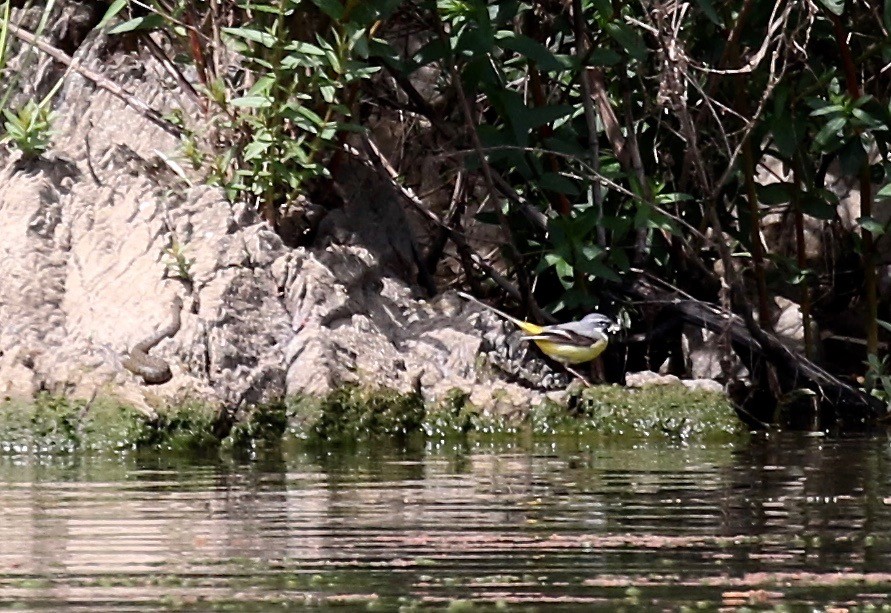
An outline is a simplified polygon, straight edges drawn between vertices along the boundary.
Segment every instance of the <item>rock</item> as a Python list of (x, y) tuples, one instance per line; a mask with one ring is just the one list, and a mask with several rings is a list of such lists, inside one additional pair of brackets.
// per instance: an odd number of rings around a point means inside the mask
[(659, 374), (652, 371), (641, 371), (639, 372), (626, 374), (626, 386), (630, 388), (637, 388), (642, 389), (657, 386), (683, 386), (692, 390), (701, 390), (721, 394), (723, 393), (723, 386), (715, 380), (699, 378), (693, 379), (681, 379), (674, 375)]
[[(733, 352), (725, 351), (721, 344), (719, 334), (695, 326), (685, 325), (683, 335), (684, 348), (688, 356), (689, 374), (692, 379), (702, 379), (723, 381), (729, 372), (731, 378), (736, 379), (748, 377), (748, 372)], [(722, 364), (722, 360), (728, 360), (728, 364)]]
[(630, 388), (642, 388), (660, 385), (681, 385), (681, 379), (674, 375), (661, 375), (652, 371), (641, 371), (639, 372), (626, 374), (626, 386)]
[[(337, 182), (345, 204), (320, 222), (317, 242), (309, 248), (290, 248), (250, 207), (226, 201), (222, 190), (183, 180), (164, 160), (178, 158), (179, 137), (75, 72), (69, 74), (57, 98), (51, 151), (27, 163), (14, 153), (0, 153), (0, 370), (0, 391), (11, 396), (33, 396), (39, 389), (83, 399), (110, 395), (146, 412), (192, 399), (228, 408), (255, 405), (299, 393), (322, 394), (350, 382), (407, 391), (420, 387), (426, 401), (445, 397), (454, 387), (466, 391), (474, 403), (502, 411), (524, 410), (544, 397), (533, 389), (500, 380), (499, 371), (478, 358), (486, 337), (497, 347), (509, 346), (504, 328), (451, 293), (428, 303), (417, 288), (416, 247), (398, 195), (362, 164), (345, 163)], [(81, 63), (117, 82), (126, 82), (130, 93), (162, 114), (180, 108), (188, 117), (201, 115), (187, 100), (174, 98), (165, 70), (149, 55), (119, 53), (111, 63), (105, 35), (92, 33), (76, 52)], [(166, 324), (174, 295), (184, 298), (181, 330), (151, 350), (172, 365), (172, 381), (149, 388), (122, 367), (119, 358), (135, 344)], [(61, 33), (46, 32), (50, 44)]]
[[(780, 296), (773, 298), (772, 316), (773, 315), (772, 327), (779, 340), (791, 350), (801, 354), (805, 354), (804, 329), (803, 318), (800, 306), (796, 303)], [(816, 357), (815, 353), (819, 348), (819, 329), (811, 318), (811, 336), (813, 343), (811, 358)]]
[(712, 379), (700, 379), (687, 379), (681, 380), (682, 384), (689, 389), (696, 390), (701, 390), (720, 394), (724, 392), (724, 387), (719, 382)]

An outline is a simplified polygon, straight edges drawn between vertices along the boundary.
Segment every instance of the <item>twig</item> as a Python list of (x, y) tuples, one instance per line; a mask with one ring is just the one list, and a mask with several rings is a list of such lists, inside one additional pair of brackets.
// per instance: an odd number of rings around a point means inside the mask
[[(597, 119), (592, 96), (591, 82), (587, 75), (583, 74), (580, 80), (582, 91), (582, 103), (588, 135), (588, 144), (591, 151), (592, 161), (592, 166), (598, 175), (600, 170), (599, 140), (597, 126)], [(576, 41), (576, 54), (579, 59), (587, 56), (589, 52), (588, 40), (585, 34), (585, 26), (581, 0), (572, 0), (574, 30)], [(602, 247), (606, 245), (605, 231), (602, 225), (604, 195), (601, 183), (598, 178), (594, 185), (594, 200), (598, 208), (598, 219), (597, 230), (598, 244)], [(586, 68), (584, 72), (590, 70)]]
[(200, 95), (182, 73), (179, 69), (167, 56), (149, 34), (143, 34), (140, 38), (146, 45), (149, 51), (168, 73), (176, 79), (179, 84), (199, 107), (200, 107), (203, 113), (207, 111), (207, 102), (206, 98)]
[[(466, 237), (444, 222), (424, 205), (411, 188), (405, 186), (396, 180), (397, 174), (395, 170), (372, 140), (368, 136), (363, 136), (363, 142), (368, 158), (367, 162), (401, 194), (418, 212), (432, 223), (443, 229), (460, 250), (463, 250), (467, 257), (511, 297), (518, 302), (523, 303), (523, 295), (520, 290), (489, 264), (484, 257), (467, 244)], [(533, 314), (541, 320), (552, 323), (556, 320), (539, 309)], [(360, 157), (355, 150), (348, 148), (349, 152), (355, 156)]]
[[(438, 37), (448, 51), (447, 56), (448, 65), (447, 69), (453, 85), (457, 92), (463, 115), (474, 149), (477, 153), (488, 191), (493, 195), (497, 192), (490, 165), (483, 154), (483, 147), (478, 133), (469, 99), (464, 89), (462, 80), (455, 64), (454, 58), (451, 53), (451, 47), (437, 9), (434, 9), (434, 23)], [(534, 316), (540, 318), (543, 314), (532, 295), (526, 271), (523, 266), (522, 258), (514, 240), (508, 219), (501, 207), (496, 204), (495, 210), (506, 239), (506, 245), (509, 258), (515, 266), (518, 283), (522, 298), (522, 304), (531, 310)]]
[(182, 128), (165, 119), (161, 114), (143, 102), (106, 77), (83, 66), (76, 60), (61, 50), (41, 40), (27, 31), (7, 21), (0, 19), (12, 34), (24, 42), (35, 47), (49, 56), (120, 99), (147, 119), (151, 121), (169, 133), (178, 136), (183, 134)]

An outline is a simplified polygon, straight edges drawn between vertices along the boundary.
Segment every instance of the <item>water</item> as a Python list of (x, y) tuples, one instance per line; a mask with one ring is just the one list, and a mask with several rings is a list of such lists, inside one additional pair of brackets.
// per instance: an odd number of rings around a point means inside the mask
[(461, 445), (402, 452), (375, 447), (334, 454), (294, 449), (263, 454), (253, 461), (73, 456), (0, 458), (0, 608), (59, 611), (247, 610), (253, 611), (320, 609), (394, 611), (400, 609), (585, 611), (706, 609), (745, 606), (757, 610), (884, 606), (891, 587), (891, 444), (885, 436), (835, 439), (792, 436), (757, 437), (734, 446), (694, 447), (667, 444), (595, 444)]

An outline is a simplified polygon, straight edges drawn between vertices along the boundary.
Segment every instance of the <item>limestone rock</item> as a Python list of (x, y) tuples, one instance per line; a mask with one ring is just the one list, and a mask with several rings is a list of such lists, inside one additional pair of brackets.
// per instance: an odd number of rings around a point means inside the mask
[[(0, 394), (29, 397), (42, 389), (88, 399), (98, 394), (115, 397), (149, 412), (160, 406), (194, 399), (232, 408), (265, 402), (298, 393), (323, 393), (349, 381), (403, 390), (419, 389), (433, 401), (460, 387), (474, 403), (500, 410), (524, 409), (543, 398), (537, 391), (500, 380), (498, 370), (478, 358), (488, 333), (493, 347), (509, 346), (502, 327), (450, 292), (431, 302), (419, 298), (415, 245), (398, 197), (360, 164), (348, 165), (337, 181), (346, 203), (320, 223), (318, 243), (308, 248), (289, 248), (265, 221), (243, 204), (227, 202), (222, 191), (179, 176), (166, 160), (177, 160), (180, 141), (175, 131), (154, 121), (79, 74), (69, 73), (55, 101), (56, 120), (51, 150), (37, 160), (25, 161), (11, 149), (0, 153), (0, 351)], [(176, 98), (170, 75), (149, 55), (110, 50), (105, 36), (94, 32), (75, 51), (81, 64), (120, 84), (160, 114), (175, 110), (200, 116), (189, 100)], [(121, 366), (121, 355), (169, 322), (172, 298), (182, 296), (181, 330), (152, 349), (152, 355), (168, 360), (174, 377), (167, 383), (149, 387)], [(51, 43), (65, 34), (54, 30), (45, 34)]]

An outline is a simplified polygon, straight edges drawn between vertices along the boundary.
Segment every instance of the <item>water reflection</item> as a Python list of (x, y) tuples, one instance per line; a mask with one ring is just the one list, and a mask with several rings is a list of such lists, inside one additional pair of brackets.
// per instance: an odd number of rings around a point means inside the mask
[(127, 456), (0, 457), (0, 607), (156, 610), (160, 608), (250, 608), (361, 605), (382, 607), (443, 606), (465, 598), (487, 605), (546, 605), (548, 610), (614, 610), (619, 604), (674, 608), (684, 604), (775, 605), (879, 604), (891, 584), (891, 496), (888, 441), (882, 437), (835, 439), (772, 434), (738, 446), (690, 447), (662, 444), (614, 445), (573, 441), (526, 446), (469, 445), (401, 451), (378, 446), (339, 453), (288, 447), (250, 462)]

